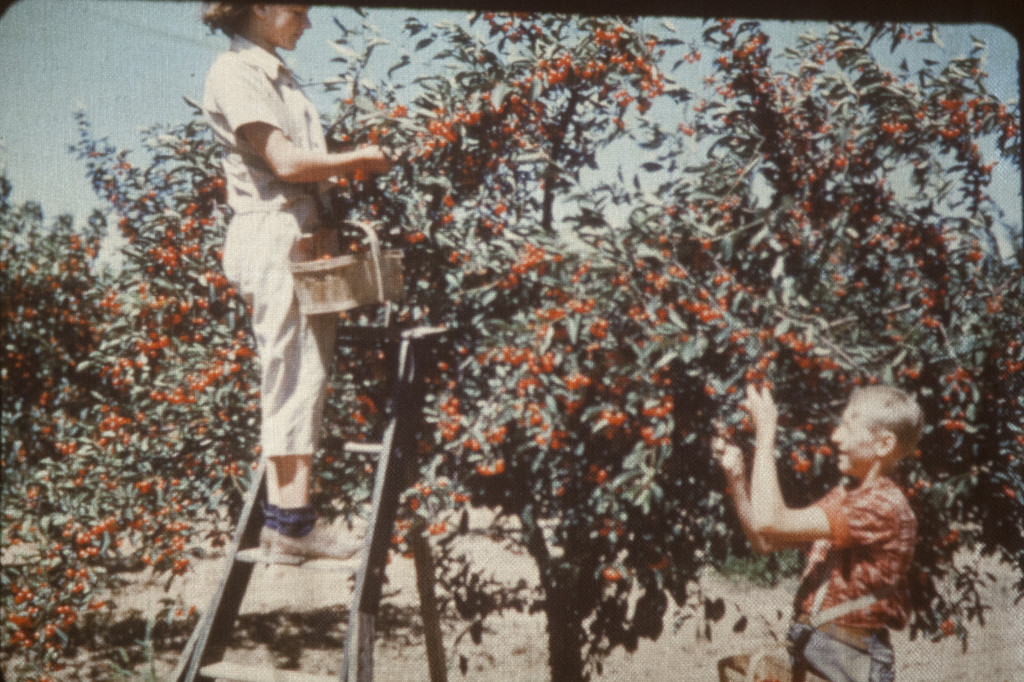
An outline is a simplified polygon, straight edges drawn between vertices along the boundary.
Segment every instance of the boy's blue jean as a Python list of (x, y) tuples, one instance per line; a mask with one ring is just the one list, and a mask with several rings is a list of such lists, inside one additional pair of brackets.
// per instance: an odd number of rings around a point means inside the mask
[(806, 624), (795, 623), (791, 626), (788, 637), (791, 655), (794, 665), (804, 662), (815, 672), (833, 682), (892, 682), (895, 676), (894, 655), (893, 650), (887, 639), (873, 634), (868, 641), (869, 652), (864, 652), (836, 640)]

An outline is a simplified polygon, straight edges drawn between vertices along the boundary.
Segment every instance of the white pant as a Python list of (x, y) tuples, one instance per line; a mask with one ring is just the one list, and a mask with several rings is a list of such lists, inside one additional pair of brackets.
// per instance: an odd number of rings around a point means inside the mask
[(223, 256), (225, 274), (252, 307), (252, 321), (261, 367), (261, 443), (263, 455), (270, 457), (295, 454), (312, 454), (316, 449), (321, 433), (327, 381), (333, 359), (337, 318), (332, 315), (307, 316), (300, 312), (289, 267), (289, 253), (302, 233), (295, 217), (287, 213), (236, 214), (229, 226)]

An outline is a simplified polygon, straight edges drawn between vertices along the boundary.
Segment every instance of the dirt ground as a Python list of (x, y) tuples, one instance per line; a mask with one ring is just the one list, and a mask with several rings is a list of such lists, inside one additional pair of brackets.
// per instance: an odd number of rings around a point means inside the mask
[[(256, 567), (226, 660), (335, 675), (341, 666), (351, 581), (342, 575), (276, 566)], [(726, 616), (713, 626), (709, 640), (693, 618), (676, 627), (671, 607), (661, 636), (657, 641), (643, 640), (634, 654), (618, 649), (605, 661), (603, 675), (596, 680), (717, 680), (716, 660), (735, 653), (755, 651), (784, 635), (789, 604), (796, 582), (789, 581), (770, 589), (732, 581), (710, 573), (702, 579), (700, 588), (710, 597), (722, 596), (727, 606)], [(993, 571), (1000, 579), (987, 587), (985, 595), (993, 606), (984, 628), (974, 627), (966, 654), (955, 637), (938, 642), (910, 641), (907, 633), (897, 633), (894, 640), (898, 665), (897, 678), (906, 682), (984, 680), (988, 682), (1024, 681), (1024, 604), (1012, 603), (1012, 571), (991, 561), (979, 560), (981, 569)], [(452, 617), (444, 619), (443, 626), (450, 681), (462, 679), (480, 682), (549, 681), (544, 615), (513, 613), (488, 617), (481, 644), (473, 644), (465, 633), (466, 624)], [(374, 655), (375, 679), (393, 682), (426, 682), (428, 675), (412, 559), (396, 558), (388, 568), (388, 583), (377, 624), (378, 637)], [(140, 573), (117, 601), (120, 636), (124, 646), (145, 636), (144, 622), (159, 610), (161, 599), (171, 599), (182, 608), (203, 609), (223, 570), (224, 560), (215, 558), (198, 562), (194, 571), (164, 591), (164, 581)], [(155, 649), (152, 659), (126, 662), (120, 672), (109, 664), (110, 649), (81, 654), (66, 679), (152, 679), (151, 672), (163, 680), (171, 673), (188, 632), (183, 630)], [(481, 534), (458, 540), (474, 559), (510, 585), (522, 578), (536, 582), (535, 567), (527, 555), (517, 555)], [(733, 632), (733, 626), (742, 615), (749, 623), (742, 634)], [(465, 677), (458, 670), (459, 655), (466, 657), (468, 668)]]

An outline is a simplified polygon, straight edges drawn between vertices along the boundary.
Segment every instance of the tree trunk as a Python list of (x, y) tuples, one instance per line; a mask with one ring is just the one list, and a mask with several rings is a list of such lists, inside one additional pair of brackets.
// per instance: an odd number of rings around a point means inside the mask
[(538, 566), (541, 584), (545, 595), (545, 612), (547, 619), (548, 642), (551, 679), (558, 682), (586, 682), (589, 676), (585, 675), (582, 657), (585, 637), (578, 608), (578, 601), (575, 597), (575, 581), (568, 567), (562, 567), (553, 562), (540, 528), (521, 515), (528, 550)]

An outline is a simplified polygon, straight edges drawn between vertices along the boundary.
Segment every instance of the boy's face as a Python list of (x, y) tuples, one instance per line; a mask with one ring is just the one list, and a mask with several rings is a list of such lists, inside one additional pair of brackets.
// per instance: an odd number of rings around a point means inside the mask
[(868, 407), (853, 401), (844, 411), (839, 424), (831, 435), (838, 451), (837, 464), (843, 474), (859, 479), (863, 478), (893, 450), (893, 435), (886, 431), (880, 431), (874, 427), (867, 413)]

